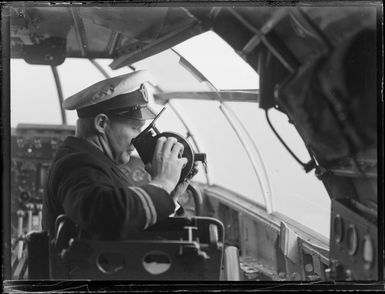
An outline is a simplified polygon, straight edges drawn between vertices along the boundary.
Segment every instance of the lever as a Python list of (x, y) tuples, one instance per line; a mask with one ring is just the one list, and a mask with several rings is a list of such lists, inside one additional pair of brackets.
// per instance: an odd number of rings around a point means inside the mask
[(32, 223), (34, 204), (32, 203), (27, 203), (26, 206), (28, 217), (27, 227), (27, 231), (28, 233), (32, 231)]
[(41, 204), (37, 204), (36, 206), (38, 213), (39, 229), (40, 232), (42, 229), (42, 209), (43, 205)]
[(25, 214), (26, 213), (22, 210), (18, 210), (17, 212), (18, 220), (18, 243), (17, 254), (17, 258), (20, 260), (22, 258), (23, 248), (23, 221)]

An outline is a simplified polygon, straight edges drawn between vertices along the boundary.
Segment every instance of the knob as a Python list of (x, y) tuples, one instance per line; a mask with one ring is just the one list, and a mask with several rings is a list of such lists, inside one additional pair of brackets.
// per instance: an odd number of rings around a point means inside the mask
[(27, 202), (26, 207), (28, 211), (32, 211), (34, 208), (34, 204), (32, 203), (28, 203)]
[(16, 139), (17, 145), (19, 148), (23, 148), (24, 146), (24, 142), (23, 138), (18, 138)]
[(325, 275), (327, 280), (332, 281), (342, 281), (346, 279), (346, 273), (345, 273), (343, 265), (342, 265), (336, 260), (332, 260), (330, 264), (330, 268), (326, 269), (325, 270)]
[(42, 146), (42, 144), (40, 138), (35, 138), (34, 141), (34, 146), (36, 149), (40, 149)]
[(25, 213), (23, 210), (17, 210), (17, 216), (20, 217), (24, 217)]
[(24, 202), (29, 200), (31, 196), (30, 195), (28, 192), (24, 191), (22, 191), (19, 196), (19, 199)]

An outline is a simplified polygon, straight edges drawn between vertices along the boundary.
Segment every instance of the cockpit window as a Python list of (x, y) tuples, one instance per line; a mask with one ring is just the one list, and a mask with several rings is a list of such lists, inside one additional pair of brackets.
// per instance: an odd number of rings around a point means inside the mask
[(199, 136), (203, 151), (207, 153), (208, 169), (211, 184), (216, 184), (234, 191), (263, 206), (265, 205), (261, 187), (255, 174), (250, 160), (231, 126), (222, 113), (219, 102), (215, 101), (204, 101), (185, 100), (175, 102), (183, 112), (195, 131)]
[[(62, 124), (58, 94), (52, 70), (49, 66), (27, 64), (24, 60), (18, 59), (11, 59), (11, 126), (15, 128), (18, 123), (43, 124)], [(105, 78), (90, 61), (85, 59), (67, 58), (57, 69), (61, 84), (64, 99)], [(67, 124), (71, 125), (75, 125), (77, 117), (76, 112), (72, 111), (65, 111), (67, 118)], [(74, 73), (79, 78), (74, 78)]]
[(206, 91), (210, 89), (208, 85), (196, 76), (193, 75), (186, 67), (183, 60), (175, 51), (169, 49), (160, 53), (135, 63), (132, 65), (135, 70), (149, 69), (153, 75), (158, 85), (165, 92), (192, 91)]
[[(95, 83), (104, 79), (104, 77), (90, 61), (85, 59), (67, 58), (64, 63), (57, 67), (61, 82), (62, 86), (64, 99), (65, 99), (78, 92)], [(75, 111), (66, 111), (67, 120), (69, 125), (76, 125), (77, 115)], [(77, 78), (72, 77), (76, 73)]]
[[(275, 136), (267, 123), (264, 110), (260, 109), (257, 103), (249, 103), (231, 102), (228, 104), (248, 131), (258, 150), (259, 156), (262, 158), (266, 171), (272, 198), (272, 209), (285, 215), (327, 237), (329, 236), (330, 224), (330, 199), (322, 182), (316, 178), (313, 170), (307, 174), (299, 164), (295, 161), (281, 144)], [(279, 111), (271, 110), (270, 117), (272, 123), (283, 139), (303, 162), (309, 161), (309, 155), (301, 138), (294, 126), (289, 123), (287, 117)]]
[(186, 59), (187, 59), (189, 63), (199, 70), (204, 76), (208, 80), (219, 90), (245, 89), (250, 90), (259, 88), (259, 79), (258, 75), (239, 55), (235, 53), (234, 49), (229, 45), (220, 37), (215, 33), (210, 31), (194, 37), (174, 47), (174, 49)]
[[(239, 182), (242, 188), (237, 187), (237, 191), (243, 191), (244, 195), (253, 195), (253, 199), (261, 202), (261, 198), (254, 197), (264, 192), (266, 201), (270, 202), (266, 206), (272, 210), (283, 214), (312, 229), (328, 238), (330, 229), (330, 199), (322, 182), (315, 177), (314, 172), (307, 174), (290, 155), (280, 143), (271, 130), (266, 120), (264, 111), (260, 109), (258, 103), (246, 102), (227, 102), (226, 104), (236, 116), (254, 143), (254, 148), (249, 148), (253, 154), (252, 158), (258, 171), (261, 191), (255, 192), (255, 179), (251, 182), (245, 183)], [(233, 90), (238, 89), (253, 90), (259, 88), (259, 79), (258, 75), (229, 45), (213, 32), (207, 32), (184, 42), (175, 47), (176, 51), (180, 54), (218, 90)], [(303, 161), (309, 161), (309, 155), (303, 142), (294, 126), (289, 123), (287, 117), (278, 111), (272, 110), (271, 115), (274, 124), (285, 141)], [(240, 176), (254, 175), (253, 171), (241, 169), (240, 175), (232, 178), (233, 183)], [(216, 154), (219, 158), (227, 158), (219, 149)], [(242, 131), (242, 126), (236, 126), (238, 134)], [(209, 145), (210, 137), (206, 137), (205, 144)], [(240, 153), (239, 149), (233, 149), (233, 153)], [(212, 122), (212, 116), (207, 120)], [(229, 136), (230, 131), (225, 135)]]
[[(10, 65), (10, 119), (11, 127), (15, 127), (19, 123), (42, 124), (62, 124), (59, 102), (57, 96), (57, 91), (53, 75), (51, 69), (47, 66), (27, 64), (23, 59), (12, 59)], [(51, 111), (46, 111), (48, 109)]]
[[(315, 177), (314, 172), (306, 174), (279, 142), (267, 124), (264, 111), (260, 109), (257, 102), (223, 102), (186, 99), (171, 95), (167, 110), (157, 124), (160, 131), (175, 131), (185, 136), (191, 135), (188, 140), (196, 151), (207, 153), (208, 169), (208, 177), (202, 172), (195, 177), (196, 181), (222, 186), (247, 198), (266, 208), (267, 212), (278, 212), (328, 237), (330, 222), (330, 200), (322, 183)], [(204, 92), (219, 90), (259, 90), (259, 75), (225, 42), (213, 32), (207, 32), (184, 42), (177, 46), (123, 68), (116, 70), (109, 69), (110, 59), (101, 59), (95, 60), (110, 77), (142, 69), (149, 69), (156, 79), (157, 90), (164, 94), (180, 92)], [(52, 72), (48, 66), (32, 66), (21, 60), (11, 60), (11, 127), (20, 123), (61, 124), (59, 102)], [(65, 98), (104, 78), (103, 74), (88, 60), (68, 58), (58, 69)], [(271, 110), (272, 122), (285, 141), (303, 161), (307, 161), (308, 155), (302, 140), (293, 126), (289, 124), (287, 117), (277, 111)], [(74, 125), (77, 119), (75, 111), (66, 111), (68, 124)], [(154, 110), (159, 111), (164, 105), (152, 103)], [(44, 80), (44, 86), (35, 83)], [(27, 92), (31, 100), (26, 99)], [(73, 73), (80, 78), (73, 78)], [(37, 115), (43, 111), (45, 115)]]

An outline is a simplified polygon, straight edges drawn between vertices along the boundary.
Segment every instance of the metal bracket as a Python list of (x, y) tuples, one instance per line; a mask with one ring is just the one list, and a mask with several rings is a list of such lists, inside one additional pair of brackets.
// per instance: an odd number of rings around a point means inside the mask
[[(258, 29), (240, 14), (240, 13), (233, 9), (229, 9), (230, 13), (238, 20), (248, 29), (254, 33), (260, 40), (271, 52), (282, 64), (290, 73), (294, 73), (298, 66), (298, 62), (290, 51), (286, 48), (281, 46), (277, 46), (276, 42), (267, 37), (262, 31)], [(269, 22), (263, 29), (266, 31), (270, 31), (273, 26), (285, 15), (281, 11), (276, 18), (273, 17)]]
[(74, 22), (74, 26), (76, 34), (76, 35), (82, 55), (84, 58), (86, 55), (86, 50), (88, 46), (87, 43), (86, 33), (85, 29), (84, 24), (79, 14), (79, 8), (75, 7), (70, 7), (70, 10), (73, 17)]

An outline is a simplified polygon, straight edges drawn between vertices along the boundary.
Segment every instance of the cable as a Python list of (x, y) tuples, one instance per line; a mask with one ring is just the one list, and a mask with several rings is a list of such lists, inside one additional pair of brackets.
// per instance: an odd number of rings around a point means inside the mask
[(303, 167), (307, 174), (309, 172), (314, 168), (315, 168), (315, 163), (313, 159), (312, 159), (307, 163), (303, 163), (294, 153), (286, 144), (277, 132), (273, 126), (271, 122), (268, 114), (268, 110), (266, 108), (265, 112), (267, 121), (270, 127), (276, 136), (286, 149), (299, 164)]

